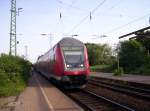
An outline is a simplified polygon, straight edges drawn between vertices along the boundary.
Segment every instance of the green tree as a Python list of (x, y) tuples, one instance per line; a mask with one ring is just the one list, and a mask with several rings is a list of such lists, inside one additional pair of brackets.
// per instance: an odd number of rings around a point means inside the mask
[(135, 70), (140, 67), (145, 63), (146, 57), (145, 53), (145, 49), (141, 43), (136, 40), (131, 40), (129, 41), (125, 41), (120, 43), (120, 47), (119, 56), (120, 66), (124, 68), (125, 71), (130, 72)]
[(112, 54), (112, 52), (110, 47), (106, 44), (103, 45), (99, 44), (89, 43), (84, 44), (86, 45), (88, 52), (90, 66), (91, 64), (92, 66), (95, 65), (108, 64), (112, 63), (112, 57), (113, 59)]
[(139, 41), (146, 49), (149, 55), (150, 51), (150, 31), (145, 31), (147, 32), (141, 32), (139, 33), (135, 36), (137, 41)]

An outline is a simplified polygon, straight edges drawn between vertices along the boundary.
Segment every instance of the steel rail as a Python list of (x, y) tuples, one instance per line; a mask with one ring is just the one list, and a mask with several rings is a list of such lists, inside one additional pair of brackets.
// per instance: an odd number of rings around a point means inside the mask
[(135, 110), (131, 108), (121, 104), (109, 99), (102, 96), (96, 94), (92, 92), (83, 90), (79, 90), (81, 91), (78, 93), (75, 93), (76, 96), (80, 96), (79, 93), (83, 93), (88, 99), (88, 95), (89, 96), (91, 97), (92, 95), (93, 100), (95, 97), (96, 99), (95, 102), (92, 101), (92, 99), (89, 100), (89, 103), (87, 100), (85, 103), (85, 99), (82, 99), (86, 97), (81, 96), (83, 97), (78, 97), (81, 99), (79, 99), (73, 95), (69, 94), (66, 94), (74, 100), (77, 101), (80, 105), (84, 107), (89, 111), (96, 111), (96, 108), (95, 108), (88, 104), (90, 104), (91, 103), (94, 107), (94, 103), (95, 103), (99, 103), (100, 102), (96, 102), (96, 100), (99, 101), (105, 101), (106, 104), (106, 102), (110, 105), (112, 105), (124, 111), (135, 111)]
[(119, 88), (112, 85), (101, 84), (97, 82), (87, 82), (90, 84), (101, 87), (109, 89), (115, 91), (123, 93), (134, 96), (134, 97), (144, 99), (149, 101), (150, 100), (150, 96), (148, 95), (146, 95), (142, 93), (134, 91), (128, 90), (130, 89)]
[(111, 85), (118, 87), (127, 89), (132, 90), (143, 93), (147, 93), (149, 95), (150, 94), (150, 90), (141, 88), (133, 87), (135, 86), (123, 85), (115, 83), (105, 82), (107, 81), (100, 80), (93, 78), (95, 79), (91, 79), (88, 81), (93, 81), (104, 84)]
[(101, 96), (89, 91), (87, 91), (88, 93), (92, 95), (98, 97), (96, 98), (102, 99), (111, 103), (123, 109), (124, 111), (124, 109), (128, 111), (135, 111), (135, 110), (131, 108), (116, 102), (112, 100), (106, 98), (102, 96)]

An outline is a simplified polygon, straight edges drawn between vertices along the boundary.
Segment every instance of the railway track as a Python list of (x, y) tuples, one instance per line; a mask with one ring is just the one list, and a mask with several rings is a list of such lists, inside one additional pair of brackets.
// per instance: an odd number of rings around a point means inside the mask
[(137, 82), (129, 81), (125, 81), (114, 79), (109, 78), (97, 77), (91, 77), (90, 81), (91, 80), (93, 80), (101, 82), (102, 81), (103, 82), (112, 83), (110, 84), (114, 83), (113, 84), (121, 85), (121, 87), (124, 86), (128, 86), (129, 87), (130, 85), (131, 88), (135, 87), (133, 88), (141, 89), (148, 92), (149, 94), (150, 90), (150, 84), (139, 83)]
[(150, 111), (150, 107), (149, 109), (150, 103), (150, 95), (149, 97), (150, 92), (148, 88), (135, 87), (127, 83), (123, 83), (115, 81), (108, 80), (108, 81), (104, 79), (105, 80), (96, 78), (91, 78), (88, 83), (86, 88), (85, 89), (85, 90), (93, 92), (93, 93), (107, 98), (117, 102), (118, 103), (119, 103), (132, 108), (136, 110), (137, 111)]
[(96, 86), (105, 88), (115, 91), (119, 92), (124, 93), (133, 97), (142, 99), (143, 101), (143, 99), (148, 101), (150, 100), (150, 96), (149, 93), (150, 95), (150, 90), (136, 87), (131, 86), (127, 85), (119, 84), (112, 82), (104, 81), (100, 79), (96, 78), (93, 78), (89, 80), (88, 84), (91, 84)]
[(100, 96), (90, 91), (84, 90), (79, 90), (77, 91), (69, 92), (65, 93), (74, 100), (84, 108), (89, 111), (135, 111), (135, 110), (131, 108), (116, 102), (106, 98), (102, 96)]
[(143, 88), (139, 88), (131, 86), (128, 86), (128, 84), (124, 85), (125, 84), (120, 84), (113, 82), (100, 80), (98, 79), (93, 78), (89, 80), (89, 81), (86, 88), (82, 89), (69, 90), (65, 90), (60, 87), (58, 88), (60, 89), (68, 96), (72, 98), (74, 100), (87, 111), (149, 111), (150, 102), (149, 101), (149, 90)]

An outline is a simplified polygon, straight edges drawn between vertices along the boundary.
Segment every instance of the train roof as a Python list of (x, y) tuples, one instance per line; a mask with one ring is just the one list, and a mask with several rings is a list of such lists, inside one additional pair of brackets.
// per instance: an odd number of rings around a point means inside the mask
[(63, 38), (62, 41), (61, 39), (59, 43), (61, 47), (68, 46), (76, 46), (81, 47), (79, 46), (84, 46), (84, 43), (74, 38), (68, 37)]
[(54, 47), (49, 50), (43, 55), (39, 56), (37, 60), (41, 60), (39, 59), (43, 58), (43, 56), (47, 54), (50, 50), (53, 50), (55, 46), (59, 44), (61, 47), (69, 46), (70, 47), (74, 46), (77, 47), (84, 47), (84, 43), (79, 40), (78, 40), (74, 38), (68, 37), (64, 37), (66, 38), (62, 38)]

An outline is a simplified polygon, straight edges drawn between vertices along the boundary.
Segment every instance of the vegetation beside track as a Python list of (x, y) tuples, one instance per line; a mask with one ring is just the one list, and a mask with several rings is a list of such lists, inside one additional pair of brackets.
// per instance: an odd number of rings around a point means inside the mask
[(95, 72), (108, 72), (112, 73), (114, 69), (113, 68), (112, 66), (108, 65), (94, 65), (96, 66), (91, 66), (90, 69), (90, 71)]
[(119, 43), (115, 50), (113, 50), (106, 44), (103, 45), (101, 44), (87, 43), (85, 44), (88, 50), (89, 62), (91, 71), (102, 72), (114, 72), (116, 76), (122, 74), (120, 73), (133, 74), (146, 75), (150, 75), (150, 41), (149, 34), (150, 36), (150, 31), (146, 31), (148, 32), (142, 32), (135, 36), (137, 37), (136, 39), (124, 41)]
[(29, 61), (25, 60), (24, 59), (19, 57), (11, 56), (5, 54), (1, 54), (0, 57), (0, 97), (10, 96), (14, 95), (18, 95), (26, 86), (29, 78), (30, 76), (31, 65), (32, 65)]
[(146, 75), (150, 75), (150, 54), (149, 56), (150, 45), (149, 48), (146, 48), (140, 41), (136, 40), (131, 40), (129, 41), (125, 41), (120, 43), (119, 55), (119, 59), (120, 63), (119, 65), (124, 68), (125, 73), (134, 74)]

